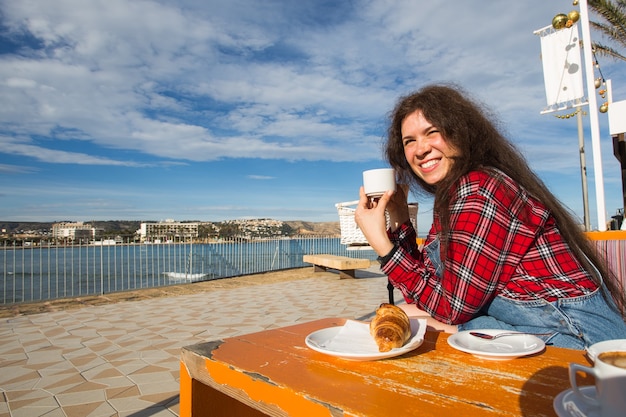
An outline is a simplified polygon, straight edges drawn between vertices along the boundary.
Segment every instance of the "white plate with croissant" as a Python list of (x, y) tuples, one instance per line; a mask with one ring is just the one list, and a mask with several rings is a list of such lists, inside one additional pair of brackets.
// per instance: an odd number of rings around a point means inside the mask
[(350, 360), (366, 361), (383, 359), (398, 356), (414, 350), (423, 343), (427, 322), (423, 319), (409, 319), (404, 311), (389, 304), (382, 304), (373, 320), (370, 323), (352, 320), (347, 320), (343, 326), (330, 327), (313, 332), (306, 337), (305, 342), (308, 347), (321, 353)]

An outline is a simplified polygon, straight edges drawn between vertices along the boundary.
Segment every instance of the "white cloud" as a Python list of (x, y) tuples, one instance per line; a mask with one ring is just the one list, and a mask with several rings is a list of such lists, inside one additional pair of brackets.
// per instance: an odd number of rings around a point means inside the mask
[(38, 171), (37, 169), (33, 167), (4, 164), (0, 164), (0, 173), (3, 174), (27, 174), (34, 173)]
[[(4, 56), (0, 61), (0, 76), (7, 80), (1, 92), (17, 105), (0, 113), (0, 123), (18, 125), (22, 134), (51, 135), (58, 126), (76, 132), (79, 137), (108, 148), (132, 149), (152, 156), (194, 160), (212, 160), (223, 157), (251, 156), (263, 150), (269, 158), (301, 159), (360, 160), (377, 154), (381, 121), (397, 95), (426, 81), (438, 79), (470, 82), (469, 88), (476, 89), (503, 108), (520, 108), (539, 98), (520, 95), (519, 76), (531, 68), (538, 74), (539, 62), (529, 66), (525, 53), (534, 42), (528, 23), (534, 15), (524, 5), (490, 2), (490, 10), (505, 13), (502, 18), (489, 18), (472, 5), (431, 2), (417, 6), (412, 2), (362, 2), (334, 21), (298, 26), (301, 21), (313, 22), (318, 5), (304, 1), (299, 8), (286, 7), (284, 2), (238, 2), (218, 7), (211, 2), (133, 1), (118, 0), (85, 2), (68, 0), (51, 3), (32, 0), (12, 3), (5, 9), (8, 26), (31, 34), (46, 46), (19, 57)], [(317, 143), (314, 151), (302, 145), (302, 141)], [(209, 112), (197, 103), (214, 102)], [(365, 146), (365, 152), (354, 152), (354, 145)], [(313, 13), (314, 18), (305, 18), (304, 10)], [(182, 145), (165, 151), (172, 142)]]
[(138, 167), (143, 166), (147, 166), (146, 164), (129, 161), (120, 161), (101, 157), (93, 156), (83, 153), (54, 150), (36, 146), (10, 141), (1, 140), (5, 138), (0, 137), (0, 152), (16, 155), (26, 156), (49, 163), (89, 165), (133, 166)]
[(248, 175), (247, 178), (255, 180), (272, 180), (276, 178), (272, 176), (260, 175)]

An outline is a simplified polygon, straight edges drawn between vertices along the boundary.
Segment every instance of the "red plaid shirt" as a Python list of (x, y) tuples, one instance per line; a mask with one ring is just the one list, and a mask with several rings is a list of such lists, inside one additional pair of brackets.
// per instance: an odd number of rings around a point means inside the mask
[[(545, 206), (531, 196), (513, 180), (499, 170), (472, 171), (460, 179), (451, 201), (450, 211), (451, 215), (447, 254), (440, 257), (444, 267), (441, 276), (436, 276), (435, 267), (425, 253), (417, 248), (415, 231), (409, 221), (388, 236), (396, 245), (396, 249), (381, 268), (388, 276), (391, 283), (402, 292), (407, 302), (414, 303), (440, 321), (450, 324), (460, 324), (468, 321), (497, 295), (519, 300), (545, 299), (549, 301), (588, 294), (598, 289), (589, 273), (583, 268), (559, 233), (555, 220)], [(425, 246), (434, 241), (440, 229), (438, 217), (435, 213), (433, 225), (425, 242)]]

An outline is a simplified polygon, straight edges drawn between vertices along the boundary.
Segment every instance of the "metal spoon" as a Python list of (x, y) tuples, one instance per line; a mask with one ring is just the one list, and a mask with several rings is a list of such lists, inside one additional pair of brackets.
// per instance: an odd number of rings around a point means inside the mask
[(538, 333), (516, 332), (504, 332), (493, 335), (485, 334), (487, 333), (475, 332), (472, 331), (468, 333), (473, 336), (488, 340), (492, 340), (506, 336), (523, 335), (546, 336), (554, 334), (552, 333)]

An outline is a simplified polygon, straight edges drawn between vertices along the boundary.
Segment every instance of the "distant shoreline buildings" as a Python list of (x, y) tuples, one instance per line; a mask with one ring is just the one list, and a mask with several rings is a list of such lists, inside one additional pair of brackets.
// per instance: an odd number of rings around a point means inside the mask
[(290, 227), (287, 222), (271, 219), (258, 219), (230, 220), (221, 222), (179, 221), (168, 219), (163, 221), (151, 221), (139, 223), (137, 228), (137, 221), (134, 227), (128, 224), (121, 226), (124, 230), (108, 230), (91, 223), (67, 221), (49, 224), (44, 228), (33, 230), (19, 230), (12, 232), (3, 229), (0, 238), (4, 241), (23, 242), (24, 246), (36, 246), (40, 242), (47, 242), (67, 244), (88, 243), (102, 244), (131, 243), (175, 243), (202, 240), (200, 241), (234, 238), (241, 238), (246, 239), (287, 237), (299, 234), (300, 230)]
[(82, 222), (64, 222), (60, 223), (56, 223), (52, 225), (52, 229), (51, 238), (59, 240), (72, 240), (70, 241), (85, 239), (90, 239), (92, 240), (96, 238), (97, 230), (90, 224), (86, 224)]

